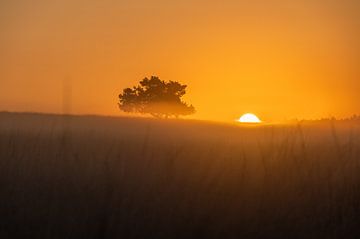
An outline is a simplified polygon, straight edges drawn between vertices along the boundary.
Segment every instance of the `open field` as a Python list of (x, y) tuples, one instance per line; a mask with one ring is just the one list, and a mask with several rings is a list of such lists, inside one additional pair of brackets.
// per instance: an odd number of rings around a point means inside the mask
[(86, 116), (77, 117), (33, 114), (0, 113), (0, 213), (2, 220), (0, 227), (0, 238), (49, 238), (53, 239), (76, 238), (295, 238), (357, 238), (360, 222), (360, 122), (325, 122), (278, 126), (243, 127), (195, 121), (139, 119)]

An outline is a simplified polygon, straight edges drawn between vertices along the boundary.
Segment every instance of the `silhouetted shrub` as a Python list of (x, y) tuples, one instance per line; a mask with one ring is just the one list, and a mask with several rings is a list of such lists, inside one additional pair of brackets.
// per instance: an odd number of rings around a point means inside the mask
[(189, 105), (181, 100), (181, 98), (186, 92), (185, 90), (187, 86), (175, 81), (166, 82), (161, 80), (156, 76), (152, 76), (150, 79), (146, 78), (141, 81), (139, 85), (132, 88), (128, 88), (124, 89), (122, 94), (119, 95), (119, 107), (123, 112), (133, 113), (150, 114), (156, 117), (178, 117), (181, 115), (189, 115), (195, 113), (195, 108), (191, 105)]

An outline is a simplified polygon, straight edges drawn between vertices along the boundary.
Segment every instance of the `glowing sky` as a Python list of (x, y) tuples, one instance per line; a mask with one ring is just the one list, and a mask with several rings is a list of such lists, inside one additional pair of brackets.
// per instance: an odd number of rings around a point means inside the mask
[(360, 2), (356, 0), (311, 0), (305, 1), (265, 0), (237, 1), (185, 0), (177, 1), (157, 0), (15, 0), (11, 1), (0, 1), (0, 110), (50, 112), (59, 113), (63, 111), (64, 95), (70, 102), (70, 93), (64, 94), (64, 89), (71, 89), (71, 112), (77, 114), (122, 115), (117, 106), (117, 97), (123, 88), (134, 85), (145, 76), (156, 75), (165, 80), (175, 80), (188, 84), (188, 92), (184, 99), (196, 107), (197, 113), (193, 118), (215, 120), (232, 121), (247, 112), (256, 113), (262, 120), (271, 121), (295, 118), (315, 118), (333, 116), (342, 117), (360, 112)]

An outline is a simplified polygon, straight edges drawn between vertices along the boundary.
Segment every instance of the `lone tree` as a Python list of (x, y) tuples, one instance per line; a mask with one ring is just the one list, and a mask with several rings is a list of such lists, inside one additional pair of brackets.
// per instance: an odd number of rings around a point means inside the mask
[(166, 82), (161, 80), (156, 76), (152, 76), (150, 79), (146, 78), (141, 81), (139, 85), (132, 88), (128, 88), (124, 89), (122, 94), (119, 95), (119, 107), (123, 112), (134, 113), (150, 114), (153, 116), (161, 118), (163, 117), (167, 118), (172, 116), (177, 117), (181, 115), (189, 115), (195, 113), (195, 108), (191, 105), (189, 105), (181, 100), (181, 98), (186, 92), (185, 90), (187, 86), (175, 81)]

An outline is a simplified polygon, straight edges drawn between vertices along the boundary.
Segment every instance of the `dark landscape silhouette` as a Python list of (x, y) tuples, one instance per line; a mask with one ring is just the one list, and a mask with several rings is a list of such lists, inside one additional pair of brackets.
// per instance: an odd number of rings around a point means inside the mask
[(305, 122), (295, 124), (251, 127), (198, 121), (87, 116), (63, 116), (25, 113), (5, 113), (0, 113), (0, 210), (3, 220), (0, 229), (0, 238), (106, 238), (356, 238), (360, 216), (360, 161), (360, 124), (358, 120)]

